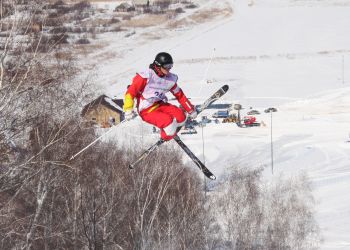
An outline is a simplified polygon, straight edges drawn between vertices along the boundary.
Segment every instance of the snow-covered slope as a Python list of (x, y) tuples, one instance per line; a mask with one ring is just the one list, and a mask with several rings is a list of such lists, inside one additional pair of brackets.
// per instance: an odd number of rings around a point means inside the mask
[[(321, 249), (350, 249), (350, 197), (347, 193), (350, 188), (350, 88), (350, 3), (344, 0), (322, 1), (252, 0), (218, 1), (201, 1), (201, 10), (219, 9), (225, 16), (218, 16), (209, 22), (190, 23), (179, 29), (170, 29), (165, 25), (156, 28), (136, 29), (136, 35), (125, 38), (123, 34), (104, 35), (98, 39), (110, 43), (103, 51), (96, 51), (88, 61), (96, 61), (98, 53), (113, 52), (118, 56), (99, 62), (97, 78), (106, 94), (121, 97), (136, 71), (148, 65), (159, 51), (168, 51), (173, 55), (175, 62), (174, 72), (179, 73), (179, 84), (194, 103), (199, 103), (224, 83), (231, 85), (229, 92), (221, 102), (240, 103), (246, 108), (243, 113), (252, 107), (263, 113), (256, 118), (267, 126), (248, 128), (239, 128), (233, 124), (210, 124), (199, 130), (197, 135), (182, 135), (183, 140), (198, 156), (203, 158), (203, 138), (205, 162), (219, 178), (224, 176), (228, 168), (234, 164), (242, 164), (248, 167), (266, 167), (266, 179), (273, 178), (271, 171), (271, 124), (273, 144), (274, 177), (280, 173), (291, 175), (306, 172), (312, 181), (317, 205), (317, 219), (321, 227), (324, 242)], [(145, 147), (156, 140), (157, 136), (151, 133), (151, 127), (136, 119), (128, 124), (122, 125), (123, 130), (116, 131), (114, 135), (127, 145), (138, 144), (138, 147)], [(269, 107), (275, 107), (279, 110), (271, 116), (262, 111)], [(145, 35), (155, 31), (159, 39), (151, 40)], [(187, 19), (198, 9), (183, 14), (182, 18)], [(208, 110), (204, 115), (210, 115), (212, 111)]]

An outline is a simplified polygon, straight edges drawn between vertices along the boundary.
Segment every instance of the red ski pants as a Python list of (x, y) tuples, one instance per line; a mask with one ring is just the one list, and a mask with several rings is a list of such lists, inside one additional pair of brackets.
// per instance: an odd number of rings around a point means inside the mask
[[(174, 105), (167, 103), (161, 103), (159, 107), (154, 110), (150, 112), (146, 110), (140, 112), (140, 116), (144, 121), (153, 125), (161, 129), (161, 138), (165, 140), (171, 140), (176, 134), (176, 129), (180, 125), (185, 122), (186, 118), (184, 111), (180, 108)], [(170, 135), (169, 133), (170, 130)]]

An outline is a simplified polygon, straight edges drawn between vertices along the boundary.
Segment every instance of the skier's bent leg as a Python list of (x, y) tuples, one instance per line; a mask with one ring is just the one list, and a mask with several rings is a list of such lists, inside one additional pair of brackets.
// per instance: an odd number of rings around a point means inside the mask
[[(176, 132), (177, 124), (177, 123), (172, 116), (166, 113), (160, 112), (162, 111), (158, 109), (148, 113), (146, 112), (140, 113), (141, 118), (146, 122), (151, 124), (161, 129), (161, 138), (165, 140), (171, 140), (173, 137), (175, 132), (171, 132), (174, 128), (172, 127), (176, 127), (175, 130)], [(166, 128), (167, 132), (164, 131), (164, 128)]]
[(174, 105), (168, 103), (161, 107), (162, 112), (169, 114), (171, 116), (176, 119), (177, 122), (179, 127), (183, 126), (185, 124), (186, 120), (186, 116), (183, 110), (180, 108)]
[(186, 116), (183, 110), (180, 108), (174, 105), (169, 104), (165, 104), (165, 105), (161, 107), (161, 111), (165, 113), (170, 115), (173, 119), (172, 123), (165, 127), (161, 130), (161, 138), (165, 140), (170, 140), (174, 138), (181, 127), (185, 124), (186, 120)]
[(164, 140), (171, 140), (175, 135), (176, 137), (177, 130), (179, 126), (179, 125), (176, 120), (177, 119), (173, 119), (173, 122), (171, 123), (167, 126), (161, 129), (161, 138)]

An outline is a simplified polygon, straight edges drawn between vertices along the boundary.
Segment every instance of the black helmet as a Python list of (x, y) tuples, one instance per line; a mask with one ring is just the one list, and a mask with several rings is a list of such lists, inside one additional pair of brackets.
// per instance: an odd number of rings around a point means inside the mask
[(155, 58), (154, 63), (158, 66), (163, 66), (169, 64), (173, 64), (173, 60), (170, 54), (165, 52), (161, 52), (157, 54)]

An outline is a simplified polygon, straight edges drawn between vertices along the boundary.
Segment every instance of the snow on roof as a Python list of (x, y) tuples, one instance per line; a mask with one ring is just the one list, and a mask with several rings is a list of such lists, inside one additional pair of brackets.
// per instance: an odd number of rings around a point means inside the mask
[(122, 108), (113, 100), (109, 97), (105, 96), (104, 99), (107, 103), (108, 103), (113, 107), (117, 109), (122, 112), (124, 112)]
[(105, 95), (102, 95), (100, 96), (91, 102), (84, 106), (82, 113), (83, 117), (88, 111), (89, 110), (101, 104), (107, 106), (113, 110), (117, 112), (123, 113), (124, 112), (122, 108), (123, 104), (123, 100), (121, 99), (113, 99)]

